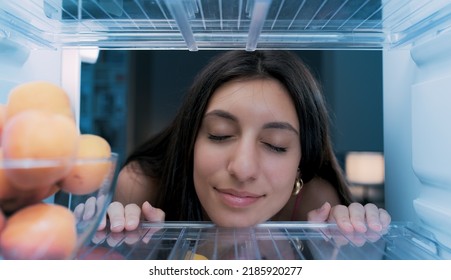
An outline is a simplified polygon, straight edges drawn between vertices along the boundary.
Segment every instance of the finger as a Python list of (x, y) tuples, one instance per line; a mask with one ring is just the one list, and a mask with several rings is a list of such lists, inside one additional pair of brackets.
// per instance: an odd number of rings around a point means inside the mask
[(357, 247), (362, 247), (366, 242), (365, 234), (363, 232), (363, 234), (358, 232), (354, 232), (354, 233), (347, 235), (347, 236), (352, 244), (353, 244)]
[(105, 202), (106, 197), (104, 196), (106, 195), (99, 195), (96, 199), (96, 203), (97, 209), (103, 209), (103, 206)]
[[(105, 201), (105, 196), (103, 195), (101, 195), (97, 197), (97, 209), (102, 209)], [(97, 230), (99, 231), (105, 229), (106, 227), (106, 215), (105, 213), (101, 219), (100, 223)]]
[(125, 222), (124, 209), (123, 205), (119, 202), (112, 202), (109, 206), (107, 211), (110, 222), (110, 228), (112, 232), (119, 232), (124, 230)]
[(367, 228), (365, 224), (365, 209), (362, 204), (358, 203), (353, 203), (349, 205), (349, 209), (350, 219), (351, 223), (356, 231), (362, 233), (367, 231)]
[(349, 211), (347, 206), (341, 205), (335, 205), (331, 210), (331, 212), (329, 216), (329, 221), (333, 222), (335, 221), (340, 229), (346, 233), (354, 232), (354, 228), (352, 224), (351, 224)]
[(331, 205), (327, 202), (326, 202), (319, 208), (308, 212), (307, 217), (308, 221), (311, 222), (324, 222), (328, 219), (331, 208)]
[(94, 235), (91, 241), (95, 244), (102, 244), (106, 239), (107, 233), (104, 231), (97, 231)]
[(144, 217), (147, 221), (154, 222), (163, 222), (165, 219), (165, 214), (161, 209), (152, 207), (149, 202), (148, 203), (147, 201), (143, 203), (142, 208), (143, 213)]
[(97, 231), (101, 231), (105, 229), (106, 227), (106, 215), (103, 215), (103, 216), (97, 229)]
[(85, 206), (85, 204), (83, 203), (78, 204), (76, 207), (75, 206), (73, 213), (74, 211), (74, 215), (77, 221), (80, 221), (83, 215), (84, 210)]
[(133, 245), (134, 244), (141, 240), (142, 236), (138, 229), (133, 231), (127, 232), (127, 233), (125, 237), (124, 242), (129, 245)]
[(368, 241), (373, 243), (378, 241), (381, 237), (381, 233), (379, 233), (371, 230), (367, 232), (366, 231), (365, 236)]
[(124, 242), (124, 232), (112, 232), (107, 238), (106, 243), (111, 247), (115, 247), (119, 245), (123, 242)]
[(348, 236), (351, 234), (347, 233), (345, 235), (342, 231), (337, 228), (330, 228), (328, 231), (328, 237), (333, 240), (336, 246), (339, 247), (346, 245), (349, 243)]
[(371, 203), (369, 203), (364, 206), (365, 209), (366, 221), (370, 229), (377, 232), (381, 231), (383, 228), (380, 219), (379, 210), (377, 206)]
[(95, 197), (91, 197), (87, 199), (85, 203), (85, 209), (83, 215), (83, 220), (89, 220), (94, 216), (96, 209), (96, 199)]
[(141, 212), (141, 210), (139, 206), (135, 204), (129, 204), (127, 205), (126, 205), (124, 210), (125, 212), (125, 228), (127, 231), (131, 231), (137, 228), (139, 224)]
[(380, 208), (379, 210), (379, 214), (380, 220), (384, 231), (385, 230), (387, 229), (391, 222), (391, 217), (388, 212), (384, 209)]

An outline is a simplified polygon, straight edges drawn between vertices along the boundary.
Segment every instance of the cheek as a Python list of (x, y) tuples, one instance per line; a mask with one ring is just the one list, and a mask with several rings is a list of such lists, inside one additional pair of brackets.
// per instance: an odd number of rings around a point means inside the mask
[(297, 175), (298, 164), (300, 159), (300, 156), (293, 155), (293, 157), (285, 158), (282, 160), (276, 160), (274, 159), (266, 161), (266, 163), (263, 167), (265, 171), (267, 179), (275, 192), (279, 192), (283, 196), (287, 196), (287, 194), (291, 194), (292, 190), (293, 190)]
[(193, 174), (194, 182), (195, 186), (199, 186), (204, 184), (204, 182), (208, 181), (211, 176), (220, 168), (222, 160), (221, 155), (216, 152), (207, 145), (201, 141), (198, 141), (195, 146), (194, 151), (194, 163)]
[(271, 169), (267, 172), (268, 183), (271, 187), (272, 199), (273, 208), (270, 210), (274, 213), (270, 216), (272, 216), (285, 206), (288, 201), (292, 195), (295, 183), (297, 172), (297, 168), (292, 167), (297, 165), (292, 163), (288, 164), (285, 162), (278, 165), (273, 165)]

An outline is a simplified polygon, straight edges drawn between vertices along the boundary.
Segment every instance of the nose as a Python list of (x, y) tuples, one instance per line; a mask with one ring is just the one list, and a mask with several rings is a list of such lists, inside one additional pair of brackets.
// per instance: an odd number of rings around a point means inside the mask
[(231, 153), (230, 159), (227, 167), (229, 174), (234, 177), (240, 182), (249, 182), (255, 180), (257, 176), (259, 168), (259, 161), (258, 152), (256, 144), (251, 141), (247, 140), (243, 140), (236, 143), (234, 148)]

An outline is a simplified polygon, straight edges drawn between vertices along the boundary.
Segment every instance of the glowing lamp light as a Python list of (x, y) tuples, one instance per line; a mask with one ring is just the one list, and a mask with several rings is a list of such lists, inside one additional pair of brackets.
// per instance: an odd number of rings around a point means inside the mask
[(385, 175), (384, 170), (384, 157), (382, 153), (376, 152), (350, 152), (346, 155), (345, 162), (345, 169), (347, 178), (350, 183), (357, 184), (368, 185), (372, 185), (383, 184)]

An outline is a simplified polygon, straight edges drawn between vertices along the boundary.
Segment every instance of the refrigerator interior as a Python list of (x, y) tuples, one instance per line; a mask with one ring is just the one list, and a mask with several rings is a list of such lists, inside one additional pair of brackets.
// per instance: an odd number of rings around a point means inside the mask
[[(451, 248), (451, 189), (451, 131), (444, 120), (451, 120), (451, 51), (451, 1), (399, 0), (361, 0), (357, 1), (335, 0), (311, 1), (267, 0), (113, 0), (32, 0), (25, 3), (20, 1), (1, 1), (0, 6), (0, 96), (2, 100), (14, 85), (33, 80), (47, 80), (62, 85), (69, 94), (78, 119), (80, 118), (80, 74), (81, 62), (95, 62), (99, 50), (174, 50), (191, 51), (241, 49), (251, 51), (258, 49), (321, 50), (379, 50), (383, 52), (383, 101), (385, 173), (385, 206), (395, 221), (412, 222), (420, 228), (394, 223), (386, 237), (388, 242), (403, 240), (427, 240), (410, 243), (413, 253), (418, 248), (433, 248), (433, 258), (449, 258), (448, 248)], [(180, 225), (168, 227), (173, 231), (199, 232), (201, 226)], [(309, 230), (296, 232), (297, 238), (306, 239), (313, 238)], [(286, 238), (287, 226), (266, 225), (272, 229), (283, 230)], [(410, 255), (396, 254), (384, 258), (415, 258)], [(268, 238), (264, 233), (257, 238)], [(430, 258), (421, 254), (419, 258)]]
[(388, 231), (383, 234), (370, 231), (364, 234), (343, 234), (334, 224), (319, 224), (300, 222), (267, 222), (251, 228), (221, 228), (209, 223), (177, 223), (168, 222), (160, 224), (144, 223), (135, 231), (114, 233), (107, 230), (97, 232), (90, 243), (80, 250), (75, 258), (83, 260), (105, 259), (150, 260), (238, 260), (242, 259), (251, 260), (439, 260), (450, 256), (451, 250), (438, 244), (430, 233), (412, 223), (393, 223)]

